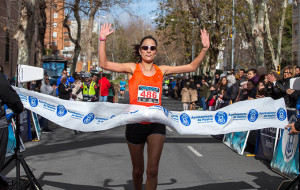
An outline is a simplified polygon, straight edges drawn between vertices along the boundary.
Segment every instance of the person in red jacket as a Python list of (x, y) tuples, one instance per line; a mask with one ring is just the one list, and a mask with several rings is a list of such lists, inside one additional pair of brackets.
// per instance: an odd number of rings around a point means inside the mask
[(107, 102), (107, 97), (109, 93), (109, 90), (110, 86), (111, 86), (109, 81), (106, 77), (104, 73), (103, 72), (102, 77), (98, 82), (99, 88), (99, 101), (102, 102)]

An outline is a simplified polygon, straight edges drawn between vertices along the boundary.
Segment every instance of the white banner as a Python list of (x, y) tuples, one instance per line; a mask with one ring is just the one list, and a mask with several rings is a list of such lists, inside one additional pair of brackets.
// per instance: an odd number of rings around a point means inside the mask
[(287, 115), (284, 99), (274, 100), (271, 98), (264, 98), (239, 102), (233, 104), (216, 111), (170, 111), (160, 106), (156, 106), (148, 107), (135, 105), (111, 103), (93, 102), (81, 102), (64, 100), (51, 96), (28, 90), (21, 88), (14, 88), (19, 95), (24, 105), (24, 107), (46, 118), (59, 125), (67, 128), (86, 132), (106, 130), (119, 126), (132, 123), (150, 122), (161, 123), (174, 128), (181, 134), (213, 135), (267, 128), (271, 126), (275, 128), (283, 128), (288, 124)]

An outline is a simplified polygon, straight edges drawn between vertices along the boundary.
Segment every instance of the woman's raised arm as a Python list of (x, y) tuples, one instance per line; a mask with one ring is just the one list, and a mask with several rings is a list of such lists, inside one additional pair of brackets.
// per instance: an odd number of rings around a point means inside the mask
[(164, 75), (171, 74), (185, 73), (190, 72), (194, 72), (200, 65), (205, 57), (207, 50), (208, 50), (210, 45), (209, 36), (208, 32), (204, 29), (202, 30), (201, 31), (201, 40), (203, 47), (200, 53), (191, 63), (187, 65), (177, 66), (165, 66), (167, 65), (160, 66), (160, 68), (162, 71)]
[(100, 39), (99, 48), (99, 61), (100, 67), (106, 70), (122, 73), (133, 73), (135, 66), (135, 64), (133, 63), (119, 63), (111, 62), (107, 60), (106, 51), (106, 43), (107, 37), (113, 33), (114, 31), (115, 30), (111, 29), (111, 24), (110, 24), (107, 23), (102, 25), (99, 34), (99, 41)]

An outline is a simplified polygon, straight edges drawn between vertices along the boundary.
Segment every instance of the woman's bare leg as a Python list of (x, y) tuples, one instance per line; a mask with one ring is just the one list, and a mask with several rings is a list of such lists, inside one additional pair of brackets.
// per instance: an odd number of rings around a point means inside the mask
[(132, 164), (133, 168), (132, 172), (132, 176), (135, 189), (136, 190), (142, 190), (143, 177), (144, 169), (144, 145), (146, 144), (136, 145), (132, 144), (127, 142), (129, 150), (131, 157)]
[(146, 172), (147, 176), (146, 185), (146, 190), (156, 190), (157, 186), (158, 178), (158, 171), (159, 163), (163, 147), (164, 143), (165, 137), (164, 135), (157, 134), (153, 134), (149, 136), (148, 135), (147, 141), (148, 149), (147, 147), (148, 157), (147, 168)]

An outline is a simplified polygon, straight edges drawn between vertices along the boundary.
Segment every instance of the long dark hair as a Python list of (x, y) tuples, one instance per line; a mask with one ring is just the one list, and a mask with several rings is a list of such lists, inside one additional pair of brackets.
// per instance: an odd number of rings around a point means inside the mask
[(156, 47), (157, 45), (157, 41), (153, 36), (149, 35), (141, 39), (141, 40), (139, 44), (134, 44), (133, 47), (134, 50), (132, 54), (134, 59), (137, 63), (140, 63), (142, 60), (141, 56), (139, 52), (140, 47), (146, 39), (152, 39), (155, 43)]

